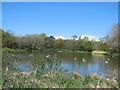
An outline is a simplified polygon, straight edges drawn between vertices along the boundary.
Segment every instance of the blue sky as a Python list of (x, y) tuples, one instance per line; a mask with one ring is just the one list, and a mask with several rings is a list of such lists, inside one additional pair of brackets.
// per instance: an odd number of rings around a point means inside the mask
[(1, 8), (3, 9), (2, 16), (2, 27), (5, 31), (10, 30), (14, 32), (16, 36), (17, 35), (18, 35), (35, 34), (46, 33), (47, 35), (58, 36), (62, 35), (63, 36), (67, 38), (71, 38), (72, 35), (75, 34), (78, 36), (85, 35), (93, 35), (98, 37), (102, 37), (106, 35), (114, 23), (115, 25), (118, 21), (118, 3), (116, 2), (98, 2), (100, 3), (94, 2), (49, 2), (30, 2), (21, 2), (17, 3), (13, 2), (5, 2), (7, 3), (3, 3), (3, 7)]

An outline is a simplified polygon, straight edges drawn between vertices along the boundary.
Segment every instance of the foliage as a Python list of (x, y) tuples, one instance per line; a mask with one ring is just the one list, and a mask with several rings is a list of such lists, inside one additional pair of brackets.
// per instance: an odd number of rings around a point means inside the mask
[(55, 40), (55, 49), (62, 49), (63, 47), (63, 45), (65, 41), (61, 39), (57, 39), (59, 40)]
[(102, 77), (95, 74), (88, 74), (84, 79), (79, 73), (75, 72), (70, 74), (65, 73), (64, 71), (60, 71), (60, 69), (56, 74), (56, 71), (50, 70), (46, 70), (42, 71), (43, 70), (39, 71), (35, 72), (37, 73), (33, 72), (18, 72), (20, 71), (12, 72), (7, 72), (7, 73), (3, 75), (3, 80), (2, 87), (5, 88), (118, 88), (118, 84), (116, 80), (114, 79), (107, 79)]
[(16, 50), (12, 49), (6, 47), (2, 49), (2, 52), (7, 53), (5, 52), (10, 52), (11, 53), (16, 52), (14, 51)]
[(2, 43), (3, 47), (14, 48), (18, 45), (17, 44), (15, 40), (15, 38), (12, 34), (8, 32), (3, 32), (5, 31), (1, 30), (2, 32)]
[(87, 37), (83, 38), (85, 39), (80, 39), (80, 38), (77, 40), (76, 41), (77, 35), (73, 35), (72, 38), (74, 39), (69, 39), (65, 40), (59, 39), (56, 40), (53, 36), (48, 37), (47, 35), (43, 33), (41, 34), (34, 34), (28, 35), (21, 37), (16, 37), (11, 34), (12, 33), (6, 32), (5, 33), (2, 29), (2, 39), (3, 47), (5, 47), (17, 49), (22, 49), (30, 51), (34, 50), (45, 51), (55, 51), (57, 50), (64, 51), (62, 50), (67, 51), (77, 51), (92, 52), (93, 50), (104, 51), (108, 51), (109, 45), (107, 43), (103, 42), (97, 42), (89, 41)]
[(109, 47), (110, 48), (108, 44), (107, 43), (95, 42), (93, 44), (93, 49), (97, 51), (109, 51)]
[(109, 51), (112, 53), (116, 53), (117, 51), (117, 54), (120, 50), (120, 29), (119, 31), (120, 25), (118, 24), (114, 25), (113, 25), (110, 30), (109, 34), (108, 35), (107, 34), (105, 38), (107, 43), (110, 47)]

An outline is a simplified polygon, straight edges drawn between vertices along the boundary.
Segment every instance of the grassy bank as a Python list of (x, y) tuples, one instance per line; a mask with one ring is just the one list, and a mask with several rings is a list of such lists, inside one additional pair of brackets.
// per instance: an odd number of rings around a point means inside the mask
[[(30, 52), (34, 51), (47, 52), (71, 52), (84, 53), (97, 54), (107, 55), (111, 53), (109, 53), (104, 51), (94, 51), (90, 52), (86, 51), (76, 51), (66, 50), (62, 49), (62, 50), (59, 49), (55, 50), (57, 49), (54, 49), (50, 50), (46, 50), (42, 51), (38, 50), (32, 50), (28, 52)], [(17, 51), (29, 51), (27, 50), (23, 49), (25, 50), (19, 49), (13, 49), (5, 47), (2, 49), (2, 52), (6, 52), (13, 53)], [(113, 53), (115, 54), (110, 54), (116, 56), (119, 54), (117, 53)]]
[(5, 88), (11, 88), (9, 87), (14, 88), (118, 88), (118, 84), (116, 80), (114, 79), (108, 79), (107, 77), (107, 79), (101, 76), (99, 76), (95, 74), (89, 74), (84, 78), (83, 79), (82, 75), (76, 72), (69, 74), (64, 71), (43, 70), (39, 72), (39, 71), (36, 70), (31, 72), (18, 72), (20, 71), (13, 72), (9, 72), (7, 68), (3, 77), (3, 82), (2, 87)]
[(112, 53), (104, 51), (94, 51), (93, 50), (92, 55), (100, 54), (101, 55), (111, 55), (112, 57), (119, 56), (120, 56), (120, 54), (118, 53)]
[[(102, 55), (110, 55), (114, 57), (116, 56), (120, 56), (120, 54), (118, 53), (111, 53), (104, 51), (94, 51), (90, 52), (86, 51), (77, 51), (63, 50), (53, 50), (47, 51), (49, 50), (44, 51), (34, 50), (30, 51), (29, 52), (32, 52), (36, 51), (43, 52), (61, 52), (59, 53), (66, 52), (70, 52), (83, 53), (95, 55), (97, 54)], [(13, 53), (18, 52), (21, 51), (19, 52), (23, 51), (27, 51), (28, 52), (28, 50), (17, 49), (13, 49), (5, 47), (2, 49), (2, 52), (7, 53)]]
[(93, 51), (92, 54), (107, 54), (109, 52), (101, 51)]
[(9, 53), (13, 53), (17, 50), (5, 47), (3, 49), (2, 47), (2, 52), (7, 53), (7, 52)]

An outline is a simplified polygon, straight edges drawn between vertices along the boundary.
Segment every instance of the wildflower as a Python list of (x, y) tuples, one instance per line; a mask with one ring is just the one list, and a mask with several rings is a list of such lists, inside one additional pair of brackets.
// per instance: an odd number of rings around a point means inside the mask
[(74, 77), (75, 76), (79, 76), (79, 73), (77, 72), (73, 72)]
[(87, 88), (94, 88), (96, 87), (92, 84), (90, 82), (87, 86), (89, 87)]
[(13, 87), (13, 85), (9, 86), (12, 87)]
[(47, 79), (53, 79), (53, 76), (48, 74), (45, 74), (43, 77)]
[(102, 83), (102, 85), (100, 85), (100, 88), (108, 88), (107, 84), (106, 83)]
[(92, 79), (96, 78), (97, 74), (96, 76), (96, 72), (95, 74), (88, 74), (87, 77)]
[(98, 86), (97, 84), (96, 88), (100, 88), (99, 84)]
[(108, 78), (105, 79), (108, 81), (110, 81), (110, 79)]
[(21, 72), (21, 75), (29, 76), (32, 72)]
[(115, 87), (117, 87), (118, 84), (116, 80), (114, 78), (110, 80), (111, 84)]
[(81, 81), (83, 79), (82, 75), (81, 75), (77, 72), (73, 72), (72, 76), (71, 77), (71, 78), (78, 77)]

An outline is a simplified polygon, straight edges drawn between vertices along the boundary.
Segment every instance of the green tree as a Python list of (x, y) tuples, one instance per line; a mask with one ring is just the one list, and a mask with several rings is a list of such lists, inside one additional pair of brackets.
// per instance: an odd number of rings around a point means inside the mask
[(55, 49), (63, 49), (64, 40), (60, 39), (54, 41), (55, 43)]
[(13, 33), (5, 32), (2, 30), (2, 46), (4, 47), (13, 48), (17, 48), (17, 44), (15, 40), (15, 37), (11, 34)]
[(45, 39), (45, 46), (49, 51), (54, 49), (54, 42), (55, 38), (52, 36), (48, 37)]

